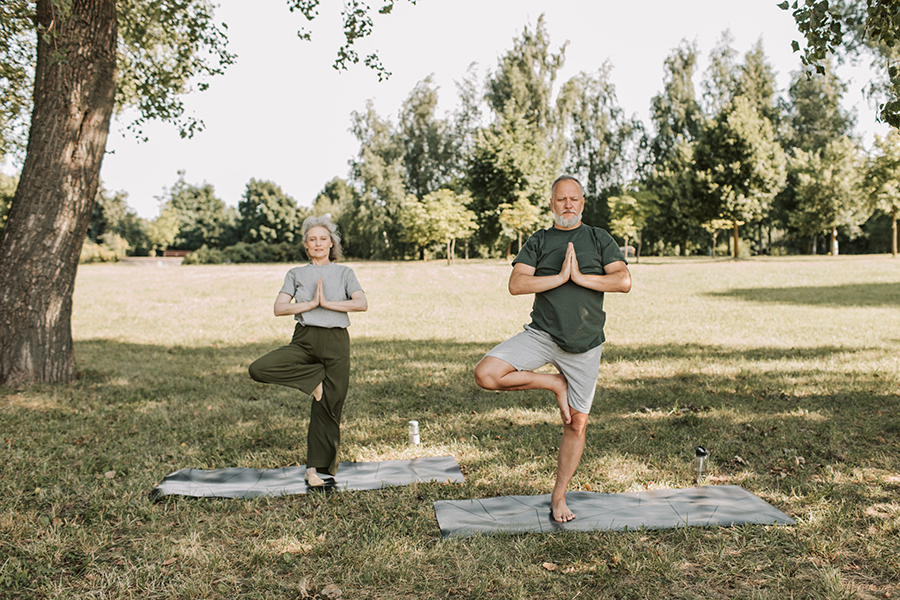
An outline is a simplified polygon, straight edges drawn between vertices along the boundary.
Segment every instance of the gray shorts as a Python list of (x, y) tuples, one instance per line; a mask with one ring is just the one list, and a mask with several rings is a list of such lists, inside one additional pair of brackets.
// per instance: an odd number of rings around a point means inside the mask
[(568, 384), (568, 405), (579, 412), (586, 414), (590, 412), (599, 375), (599, 366), (602, 349), (602, 345), (582, 353), (575, 354), (566, 352), (559, 347), (546, 332), (526, 326), (524, 331), (494, 347), (485, 355), (505, 361), (518, 371), (532, 371), (551, 363), (566, 379)]

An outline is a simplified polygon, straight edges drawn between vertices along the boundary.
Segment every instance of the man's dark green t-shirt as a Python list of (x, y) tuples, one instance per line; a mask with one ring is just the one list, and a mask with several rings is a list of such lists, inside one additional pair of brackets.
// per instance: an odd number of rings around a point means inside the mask
[[(535, 295), (531, 317), (531, 326), (547, 333), (565, 351), (571, 353), (583, 353), (602, 344), (605, 340), (604, 328), (606, 317), (603, 307), (604, 293), (581, 287), (570, 280), (558, 287)], [(513, 262), (525, 264), (535, 268), (535, 276), (552, 276), (560, 272), (569, 242), (573, 243), (579, 268), (583, 274), (596, 275), (605, 275), (605, 266), (618, 261), (626, 262), (617, 243), (605, 230), (584, 225), (571, 230), (564, 230), (553, 227), (539, 231), (530, 237)]]

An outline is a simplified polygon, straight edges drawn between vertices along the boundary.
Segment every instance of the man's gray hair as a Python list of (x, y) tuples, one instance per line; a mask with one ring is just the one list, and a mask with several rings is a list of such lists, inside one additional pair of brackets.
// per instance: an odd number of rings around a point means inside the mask
[(572, 181), (576, 183), (579, 187), (581, 193), (582, 199), (584, 196), (584, 190), (582, 185), (580, 181), (575, 177), (567, 174), (563, 174), (556, 178), (551, 185), (551, 198), (553, 194), (558, 183), (565, 181)]
[(304, 245), (304, 250), (307, 250), (305, 245), (308, 231), (314, 227), (325, 227), (329, 233), (333, 245), (329, 253), (329, 260), (333, 262), (340, 261), (343, 257), (341, 246), (341, 238), (336, 225), (331, 219), (330, 213), (319, 216), (311, 216), (304, 220), (301, 228)]

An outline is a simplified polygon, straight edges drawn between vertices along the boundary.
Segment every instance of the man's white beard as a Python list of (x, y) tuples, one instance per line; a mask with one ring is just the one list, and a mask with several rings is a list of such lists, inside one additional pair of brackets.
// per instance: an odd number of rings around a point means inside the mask
[(579, 223), (581, 219), (581, 214), (575, 214), (571, 216), (567, 216), (564, 214), (558, 214), (554, 215), (556, 224), (560, 227), (565, 228), (569, 228), (573, 227)]

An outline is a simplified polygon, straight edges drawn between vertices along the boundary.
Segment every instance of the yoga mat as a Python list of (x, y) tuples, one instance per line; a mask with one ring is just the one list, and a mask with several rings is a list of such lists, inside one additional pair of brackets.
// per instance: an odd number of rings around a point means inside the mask
[(550, 517), (550, 495), (524, 496), (509, 496), (475, 500), (435, 501), (434, 508), (442, 535), (448, 537), (483, 534), (567, 531), (618, 530), (647, 528), (673, 528), (689, 526), (723, 526), (747, 524), (795, 524), (789, 516), (739, 486), (703, 486), (678, 490), (655, 490), (615, 494), (584, 492), (569, 492), (566, 496), (568, 506), (576, 515), (576, 520), (559, 524)]
[(340, 462), (337, 476), (333, 478), (325, 474), (320, 474), (327, 484), (324, 488), (309, 488), (304, 480), (306, 465), (273, 469), (231, 468), (214, 470), (182, 469), (167, 476), (150, 493), (151, 501), (170, 495), (228, 498), (249, 498), (266, 495), (271, 496), (298, 494), (321, 490), (330, 491), (379, 489), (386, 486), (407, 485), (414, 482), (438, 481), (463, 482), (464, 478), (454, 456), (443, 456), (373, 462)]

